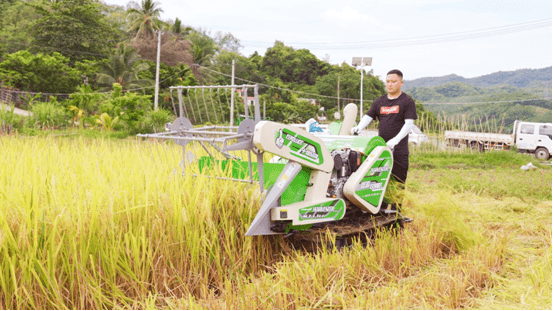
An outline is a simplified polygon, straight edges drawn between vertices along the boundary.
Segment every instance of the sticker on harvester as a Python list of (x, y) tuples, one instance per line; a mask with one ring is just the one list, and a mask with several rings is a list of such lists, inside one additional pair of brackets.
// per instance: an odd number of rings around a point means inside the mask
[(399, 106), (397, 105), (395, 106), (388, 107), (386, 106), (381, 107), (380, 112), (382, 114), (388, 114), (399, 113)]
[(285, 146), (289, 147), (290, 151), (290, 154), (297, 157), (315, 164), (319, 165), (323, 163), (323, 158), (320, 145), (314, 141), (295, 132), (286, 128), (279, 129), (279, 132), (275, 132), (275, 143), (278, 148), (281, 149)]
[(365, 181), (360, 183), (356, 188), (357, 192), (359, 190), (370, 189), (373, 191), (377, 191), (382, 190), (384, 189), (383, 184), (382, 182), (379, 182), (371, 180), (372, 181)]
[(288, 168), (283, 175), (279, 180), (278, 184), (277, 182), (277, 187), (282, 188), (284, 188), (283, 187), (285, 183), (293, 173), (296, 165), (298, 165), (297, 163), (291, 162)]
[(308, 207), (302, 208), (299, 211), (299, 221), (314, 219), (319, 219), (326, 218), (330, 219), (337, 220), (341, 219), (344, 214), (345, 208), (345, 204), (343, 200), (339, 199), (339, 200), (330, 201), (320, 204)]
[(390, 171), (390, 166), (386, 165), (382, 167), (377, 167), (371, 168), (369, 175), (372, 175), (376, 173), (386, 172)]

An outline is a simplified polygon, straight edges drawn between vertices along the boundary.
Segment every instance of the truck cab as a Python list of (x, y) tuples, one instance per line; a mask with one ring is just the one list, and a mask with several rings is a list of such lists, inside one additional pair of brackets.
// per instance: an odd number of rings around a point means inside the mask
[(552, 155), (552, 123), (540, 123), (516, 121), (514, 125), (514, 131), (513, 135), (515, 139), (515, 144), (519, 151), (523, 153), (534, 153), (537, 159), (548, 160)]
[(409, 136), (409, 143), (411, 143), (415, 146), (418, 146), (425, 142), (429, 142), (429, 137), (423, 133), (422, 132), (415, 124), (411, 130), (410, 129)]

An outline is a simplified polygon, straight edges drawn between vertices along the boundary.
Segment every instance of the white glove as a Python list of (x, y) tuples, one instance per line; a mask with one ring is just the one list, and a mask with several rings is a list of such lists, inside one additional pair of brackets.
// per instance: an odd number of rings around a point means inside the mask
[(396, 136), (395, 138), (393, 138), (386, 142), (386, 144), (392, 151), (394, 148), (399, 142), (400, 141), (396, 140)]
[(405, 123), (398, 134), (387, 142), (386, 143), (386, 144), (391, 150), (404, 138), (409, 135), (410, 130), (412, 129), (414, 124), (414, 120), (412, 119), (405, 119)]
[(351, 131), (351, 135), (358, 134), (372, 122), (373, 118), (368, 116), (369, 115), (364, 115), (361, 120), (359, 125), (357, 126), (352, 128)]

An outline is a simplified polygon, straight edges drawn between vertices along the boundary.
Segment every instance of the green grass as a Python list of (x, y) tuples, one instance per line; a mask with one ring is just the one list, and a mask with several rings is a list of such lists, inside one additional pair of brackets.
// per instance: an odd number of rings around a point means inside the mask
[(536, 167), (540, 162), (533, 156), (519, 154), (514, 150), (499, 150), (483, 152), (459, 151), (443, 150), (445, 151), (421, 152), (412, 152), (410, 156), (411, 167), (419, 169), (419, 168), (426, 169), (424, 168), (435, 169), (439, 168), (446, 169), (466, 169), (471, 168), (484, 169), (513, 168), (522, 166), (532, 161)]

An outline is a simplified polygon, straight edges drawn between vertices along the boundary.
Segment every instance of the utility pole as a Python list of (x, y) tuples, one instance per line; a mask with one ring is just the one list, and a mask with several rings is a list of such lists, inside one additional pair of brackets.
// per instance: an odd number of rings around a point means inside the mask
[[(230, 126), (233, 126), (234, 120), (234, 102), (235, 88), (231, 88), (232, 91), (231, 96), (231, 101), (230, 122)], [(233, 58), (232, 63), (232, 78), (231, 85), (234, 86), (235, 74), (235, 61)]]
[(360, 122), (363, 116), (363, 80), (364, 72), (363, 65), (360, 69), (361, 75), (360, 96)]
[(340, 112), (340, 72), (338, 75), (337, 92), (337, 108), (338, 110), (336, 111)]
[(161, 39), (161, 30), (162, 29), (158, 30), (158, 38), (157, 53), (156, 72), (155, 83), (155, 87), (154, 110), (158, 112), (158, 105), (159, 85), (159, 79), (160, 59)]

